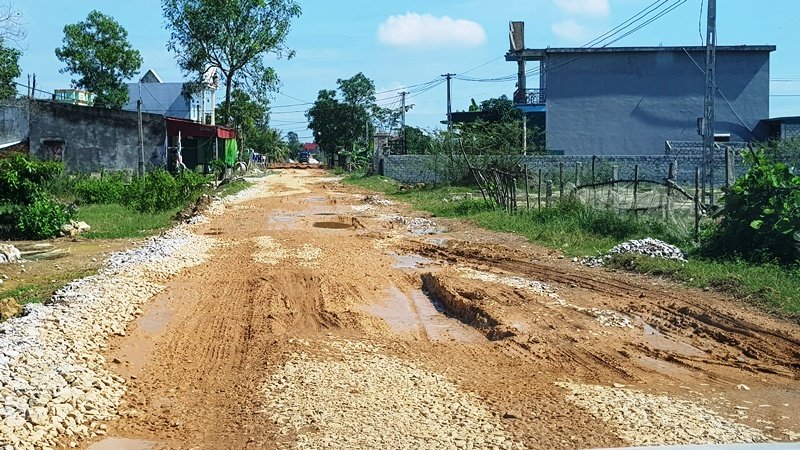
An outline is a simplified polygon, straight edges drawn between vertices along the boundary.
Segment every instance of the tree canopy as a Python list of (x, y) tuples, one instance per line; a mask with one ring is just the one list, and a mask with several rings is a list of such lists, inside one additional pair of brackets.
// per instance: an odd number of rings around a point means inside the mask
[(337, 90), (321, 90), (314, 104), (306, 114), (309, 120), (309, 126), (314, 132), (315, 140), (329, 157), (332, 162), (336, 161), (337, 154), (341, 150), (351, 151), (360, 140), (364, 148), (368, 148), (368, 137), (371, 131), (369, 125), (370, 118), (376, 109), (374, 83), (361, 72), (348, 79), (337, 79), (338, 91), (342, 96), (342, 101), (337, 96)]
[[(523, 129), (522, 122), (523, 115), (521, 111), (513, 106), (513, 102), (504, 95), (502, 96), (485, 100), (478, 104), (473, 100), (470, 107), (470, 111), (483, 113), (480, 119), (474, 122), (457, 124), (455, 128), (459, 134), (464, 151), (468, 154), (522, 154)], [(528, 127), (526, 138), (528, 142), (528, 153), (535, 153), (543, 150), (543, 140), (540, 135), (543, 131), (532, 127)]]
[(22, 53), (19, 50), (6, 46), (4, 40), (0, 37), (0, 100), (7, 100), (15, 97), (17, 91), (13, 80), (20, 75), (19, 59)]
[(162, 0), (162, 9), (170, 35), (167, 47), (176, 53), (179, 66), (188, 74), (200, 80), (209, 69), (216, 68), (221, 75), (225, 86), (225, 98), (224, 107), (226, 111), (230, 108), (233, 89), (247, 90), (256, 97), (265, 98), (268, 91), (277, 88), (278, 79), (274, 70), (265, 64), (265, 58), (269, 53), (281, 58), (284, 54), (291, 59), (294, 52), (288, 49), (285, 42), (293, 18), (300, 17), (301, 7), (292, 0)]
[(128, 100), (128, 91), (123, 81), (134, 76), (141, 66), (143, 61), (139, 51), (133, 48), (127, 38), (127, 31), (111, 17), (95, 10), (90, 12), (85, 21), (64, 26), (63, 46), (55, 50), (55, 55), (67, 66), (59, 71), (63, 73), (69, 73), (77, 77), (72, 80), (73, 86), (91, 91), (95, 94), (95, 106), (120, 109)]

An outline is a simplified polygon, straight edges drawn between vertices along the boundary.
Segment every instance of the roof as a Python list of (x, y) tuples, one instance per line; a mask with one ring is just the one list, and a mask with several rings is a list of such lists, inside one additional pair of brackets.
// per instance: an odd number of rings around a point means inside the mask
[(215, 136), (224, 139), (235, 139), (237, 135), (234, 129), (218, 126), (210, 125), (206, 125), (187, 120), (167, 117), (165, 120), (167, 128), (167, 136), (176, 136), (180, 133), (182, 137), (211, 137)]
[(159, 75), (152, 69), (150, 69), (141, 77), (140, 82), (145, 83), (162, 83), (163, 81)]
[(800, 123), (800, 116), (785, 116), (783, 117), (779, 117), (766, 119), (763, 121), (767, 122), (771, 122), (792, 123)]
[[(517, 61), (521, 56), (528, 60), (535, 60), (543, 58), (546, 54), (567, 54), (590, 53), (621, 53), (644, 52), (706, 52), (706, 46), (652, 46), (650, 47), (590, 47), (568, 48), (555, 48), (533, 49), (526, 48), (518, 52), (507, 52), (505, 56), (507, 61)], [(776, 45), (740, 45), (736, 46), (716, 46), (716, 52), (771, 52), (776, 50)]]
[(302, 146), (304, 150), (309, 151), (315, 151), (319, 149), (319, 145), (316, 143), (306, 143)]
[(188, 119), (190, 116), (190, 100), (183, 96), (183, 83), (179, 82), (171, 83), (131, 83), (127, 84), (129, 96), (128, 102), (121, 109), (129, 111), (136, 111), (137, 101), (140, 97), (141, 91), (142, 109), (143, 112), (158, 114), (169, 117), (184, 118)]

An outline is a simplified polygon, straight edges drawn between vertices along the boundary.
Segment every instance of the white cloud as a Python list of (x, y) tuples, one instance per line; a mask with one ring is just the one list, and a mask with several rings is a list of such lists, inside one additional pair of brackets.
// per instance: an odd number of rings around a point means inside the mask
[(561, 22), (556, 23), (551, 26), (551, 29), (555, 35), (564, 40), (572, 42), (584, 42), (589, 39), (589, 30), (584, 26), (579, 24), (573, 20), (569, 19)]
[(403, 15), (390, 16), (378, 27), (378, 37), (381, 42), (389, 45), (401, 47), (441, 47), (445, 46), (474, 47), (486, 43), (486, 34), (482, 26), (475, 22), (463, 19), (453, 19), (447, 16), (437, 17), (430, 14), (407, 13)]
[(609, 15), (610, 9), (608, 0), (554, 0), (555, 5), (566, 12), (572, 14), (576, 14), (592, 16), (604, 17)]

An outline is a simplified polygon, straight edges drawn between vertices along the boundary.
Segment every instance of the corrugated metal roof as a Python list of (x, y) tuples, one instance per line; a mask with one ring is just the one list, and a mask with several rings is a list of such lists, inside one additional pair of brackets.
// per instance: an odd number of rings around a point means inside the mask
[(182, 95), (183, 83), (133, 83), (127, 84), (129, 95), (129, 102), (121, 109), (129, 111), (136, 111), (137, 105), (137, 101), (140, 97), (141, 91), (142, 107), (142, 111), (148, 113), (160, 114), (165, 116), (186, 119), (190, 118), (190, 108), (191, 104), (190, 100)]

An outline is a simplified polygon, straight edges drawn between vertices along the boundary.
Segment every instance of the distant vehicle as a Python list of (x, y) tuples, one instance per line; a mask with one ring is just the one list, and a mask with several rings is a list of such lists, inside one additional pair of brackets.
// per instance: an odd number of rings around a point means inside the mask
[(301, 163), (309, 163), (310, 152), (304, 150), (300, 151), (298, 157), (298, 161)]

